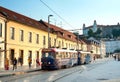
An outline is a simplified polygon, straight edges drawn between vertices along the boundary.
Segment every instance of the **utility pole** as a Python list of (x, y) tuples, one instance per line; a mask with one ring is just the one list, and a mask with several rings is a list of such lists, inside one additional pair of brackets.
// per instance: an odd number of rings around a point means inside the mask
[(54, 16), (52, 15), (48, 15), (48, 48), (50, 48), (50, 17)]

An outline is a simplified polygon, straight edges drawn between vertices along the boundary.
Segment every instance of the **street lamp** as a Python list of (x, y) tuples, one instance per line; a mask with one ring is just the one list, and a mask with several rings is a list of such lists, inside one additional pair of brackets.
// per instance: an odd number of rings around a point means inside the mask
[(50, 35), (49, 37), (50, 33), (49, 35), (50, 31), (50, 17), (54, 16), (52, 15), (48, 15), (48, 48), (50, 48)]

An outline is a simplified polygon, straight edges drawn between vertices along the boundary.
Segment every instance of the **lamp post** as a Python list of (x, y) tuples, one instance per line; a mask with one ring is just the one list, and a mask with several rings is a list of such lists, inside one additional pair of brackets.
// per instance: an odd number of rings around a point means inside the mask
[(48, 48), (50, 48), (50, 17), (54, 16), (52, 15), (48, 15)]

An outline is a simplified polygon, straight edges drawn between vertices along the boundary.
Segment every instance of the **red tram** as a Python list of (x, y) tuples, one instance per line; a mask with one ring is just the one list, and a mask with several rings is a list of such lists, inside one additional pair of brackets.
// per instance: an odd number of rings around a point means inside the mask
[(69, 67), (73, 67), (71, 66), (77, 65), (77, 60), (78, 58), (77, 51), (73, 50), (57, 49), (55, 48), (51, 48), (49, 49), (42, 49), (42, 59), (41, 57), (42, 67), (41, 67), (43, 70), (48, 69), (59, 69), (65, 67), (63, 68)]

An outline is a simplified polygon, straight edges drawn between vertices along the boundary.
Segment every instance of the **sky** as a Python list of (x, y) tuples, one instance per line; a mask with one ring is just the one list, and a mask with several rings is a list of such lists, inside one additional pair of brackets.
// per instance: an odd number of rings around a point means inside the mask
[[(50, 17), (50, 23), (58, 26), (62, 28), (67, 30), (82, 29), (84, 23), (87, 26), (85, 27), (93, 25), (94, 20), (96, 20), (98, 25), (116, 25), (119, 21), (120, 23), (120, 0), (0, 0), (0, 6), (4, 7), (11, 10), (26, 16), (32, 18), (36, 20), (41, 20), (41, 19), (47, 22), (48, 20), (48, 15), (53, 15), (53, 17)], [(45, 5), (42, 3), (43, 2), (47, 5)], [(52, 11), (50, 10), (51, 8), (52, 10)]]

